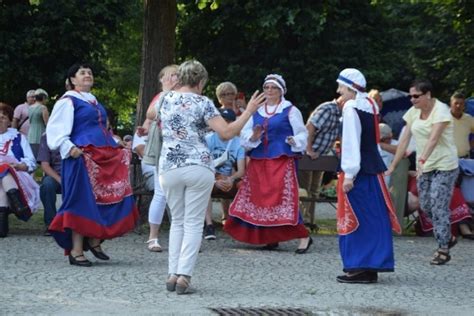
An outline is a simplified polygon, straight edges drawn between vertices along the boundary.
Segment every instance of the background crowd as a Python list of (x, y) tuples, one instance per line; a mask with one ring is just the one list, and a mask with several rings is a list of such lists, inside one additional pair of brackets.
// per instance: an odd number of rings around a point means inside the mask
[[(474, 119), (464, 111), (466, 98), (462, 92), (454, 92), (448, 105), (436, 98), (430, 80), (415, 80), (409, 87), (409, 96), (412, 106), (404, 115), (405, 126), (397, 139), (381, 114), (383, 99), (377, 89), (367, 92), (367, 81), (358, 69), (344, 69), (337, 78), (337, 99), (320, 104), (310, 112), (306, 123), (298, 106), (284, 97), (291, 87), (280, 74), (269, 74), (248, 100), (233, 82), (224, 81), (215, 90), (219, 108), (203, 92), (209, 77), (205, 66), (192, 59), (179, 65), (166, 66), (158, 75), (162, 90), (150, 104), (145, 122), (138, 127), (134, 135), (122, 138), (113, 132), (114, 118), (91, 92), (94, 82), (94, 72), (88, 64), (75, 64), (67, 71), (66, 92), (56, 103), (50, 116), (47, 106), (48, 94), (44, 89), (28, 90), (25, 103), (13, 108), (3, 102), (0, 107), (1, 186), (0, 191), (0, 236), (8, 235), (8, 215), (12, 213), (25, 221), (38, 209), (40, 198), (44, 208), (45, 235), (52, 235), (68, 256), (71, 265), (92, 266), (83, 253), (89, 250), (100, 260), (110, 260), (101, 247), (103, 241), (125, 234), (135, 227), (138, 216), (128, 173), (132, 152), (141, 159), (145, 156), (149, 137), (158, 131), (162, 140), (159, 159), (151, 164), (142, 159), (143, 186), (154, 194), (148, 210), (149, 234), (146, 248), (154, 253), (164, 250), (159, 241), (159, 231), (167, 205), (171, 222), (169, 244), (169, 272), (165, 287), (180, 294), (194, 293), (191, 281), (202, 240), (217, 239), (212, 214), (212, 198), (222, 198), (222, 229), (235, 240), (273, 250), (286, 240), (299, 239), (295, 254), (306, 254), (314, 242), (305, 224), (305, 214), (315, 212), (299, 202), (301, 189), (316, 199), (322, 194), (323, 172), (298, 171), (298, 160), (306, 155), (316, 163), (321, 156), (336, 155), (341, 162), (337, 182), (334, 174), (326, 174), (329, 185), (336, 183), (338, 192), (337, 227), (345, 275), (338, 276), (337, 281), (345, 283), (376, 283), (380, 272), (394, 271), (394, 261), (391, 230), (401, 234), (408, 215), (416, 215), (419, 235), (432, 232), (439, 246), (430, 263), (441, 266), (451, 260), (450, 249), (456, 245), (458, 236), (474, 239), (472, 220), (473, 194), (467, 183), (474, 172), (470, 134), (474, 132)], [(37, 162), (41, 168), (41, 187), (34, 179)], [(56, 194), (62, 194), (62, 206), (56, 211)]]

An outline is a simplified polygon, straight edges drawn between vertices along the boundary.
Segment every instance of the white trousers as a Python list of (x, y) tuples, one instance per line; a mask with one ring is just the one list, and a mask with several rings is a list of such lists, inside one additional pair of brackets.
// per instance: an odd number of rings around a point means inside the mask
[(151, 202), (149, 208), (149, 215), (148, 219), (151, 224), (161, 225), (164, 213), (166, 206), (166, 198), (164, 193), (161, 187), (158, 174), (155, 171), (153, 176), (154, 182), (154, 194)]
[(160, 175), (160, 182), (170, 209), (172, 218), (170, 231), (169, 244), (169, 273), (191, 276), (196, 262), (202, 239), (203, 225), (207, 206), (214, 183), (214, 175), (212, 171), (207, 168), (195, 165), (170, 170)]

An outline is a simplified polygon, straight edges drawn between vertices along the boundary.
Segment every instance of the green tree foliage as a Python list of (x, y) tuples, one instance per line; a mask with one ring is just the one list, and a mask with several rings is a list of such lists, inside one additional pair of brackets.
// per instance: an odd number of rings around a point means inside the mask
[(1, 0), (0, 5), (0, 40), (3, 46), (0, 56), (0, 94), (2, 99), (12, 104), (16, 104), (24, 100), (25, 92), (30, 89), (40, 87), (45, 89), (53, 96), (63, 94), (65, 74), (69, 66), (78, 61), (86, 61), (91, 63), (94, 67), (96, 78), (106, 74), (107, 66), (114, 66), (106, 54), (111, 52), (117, 56), (121, 53), (113, 51), (113, 47), (108, 46), (114, 38), (116, 43), (120, 43), (119, 38), (125, 38), (130, 35), (123, 33), (128, 29), (120, 27), (130, 18), (135, 1), (106, 0), (102, 1), (82, 0), (67, 1), (47, 0), (28, 1), (24, 0), (9, 1)]
[[(288, 89), (288, 98), (304, 109), (309, 110), (319, 103), (333, 97), (336, 89), (335, 80), (340, 70), (346, 67), (358, 67), (374, 82), (382, 84), (393, 78), (378, 75), (384, 64), (384, 59), (392, 56), (384, 56), (383, 41), (381, 26), (384, 22), (380, 13), (367, 2), (361, 1), (356, 5), (349, 2), (333, 0), (323, 1), (228, 1), (222, 0), (216, 11), (205, 7), (202, 11), (192, 5), (183, 5), (179, 31), (180, 44), (178, 52), (183, 59), (193, 57), (200, 59), (207, 66), (211, 76), (211, 85), (215, 86), (220, 81), (229, 80), (234, 82), (248, 95), (256, 89), (261, 89), (262, 80), (267, 73), (279, 72), (286, 78)], [(353, 23), (356, 21), (364, 21), (364, 23)]]
[[(300, 107), (305, 115), (318, 104), (335, 96), (337, 74), (345, 67), (358, 67), (366, 76), (370, 88), (388, 89), (393, 87), (404, 90), (415, 77), (423, 77), (432, 80), (438, 96), (445, 100), (454, 90), (463, 89), (468, 95), (474, 92), (474, 1), (466, 0), (324, 0), (318, 1), (296, 0), (178, 0), (178, 24), (176, 32), (176, 63), (193, 57), (202, 61), (209, 71), (210, 79), (206, 94), (214, 98), (214, 88), (221, 81), (231, 80), (249, 97), (252, 92), (260, 88), (265, 74), (279, 72), (286, 78), (288, 89), (287, 98)], [(69, 1), (47, 0), (0, 0), (0, 41), (3, 45), (0, 55), (0, 99), (14, 105), (23, 102), (26, 90), (42, 86), (53, 96), (63, 94), (65, 70), (77, 60), (90, 61), (95, 69), (96, 83), (94, 92), (105, 105), (118, 113), (119, 128), (131, 132), (139, 87), (144, 12), (142, 0), (73, 0)]]
[(106, 38), (103, 44), (104, 52), (100, 62), (104, 70), (101, 75), (96, 77), (96, 87), (94, 91), (99, 100), (116, 113), (117, 117), (116, 127), (120, 135), (133, 134), (133, 130), (135, 121), (135, 107), (137, 103), (140, 78), (140, 66), (141, 52), (143, 7), (141, 1), (130, 1), (129, 7), (126, 13), (127, 18), (122, 20), (117, 27), (118, 31)]
[[(399, 71), (404, 71), (410, 80), (416, 77), (427, 78), (433, 82), (437, 95), (446, 101), (455, 90), (462, 89), (467, 93), (472, 93), (474, 89), (474, 38), (473, 31), (474, 1), (441, 0), (425, 1), (398, 1), (386, 0), (375, 3), (384, 14), (384, 19), (390, 23), (390, 32), (395, 35), (398, 48), (403, 54), (400, 64)], [(402, 80), (403, 84), (407, 84), (406, 80)]]
[(211, 8), (208, 1), (200, 7), (186, 1), (179, 1), (178, 53), (179, 59), (196, 58), (202, 61), (208, 69), (211, 79), (208, 94), (213, 95), (212, 88), (221, 81), (231, 80), (248, 95), (260, 88), (265, 74), (276, 72), (281, 73), (287, 81), (288, 97), (306, 113), (318, 104), (335, 96), (336, 85), (335, 80), (340, 70), (347, 67), (359, 68), (366, 76), (369, 88), (389, 89), (393, 87), (404, 90), (415, 77), (426, 77), (433, 81), (441, 96), (445, 97), (448, 93), (460, 86), (472, 91), (472, 28), (466, 28), (472, 24), (473, 2), (465, 1), (357, 1), (328, 0), (322, 1), (284, 0), (251, 1), (236, 0), (220, 0), (217, 7)]

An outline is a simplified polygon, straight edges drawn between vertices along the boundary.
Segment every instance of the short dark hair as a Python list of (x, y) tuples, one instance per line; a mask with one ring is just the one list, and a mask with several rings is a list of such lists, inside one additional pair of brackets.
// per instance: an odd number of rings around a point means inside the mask
[(411, 83), (410, 88), (414, 88), (419, 91), (420, 91), (424, 94), (428, 92), (433, 92), (433, 86), (431, 82), (429, 80), (425, 79), (416, 79)]
[(93, 73), (93, 70), (89, 63), (76, 63), (69, 68), (67, 72), (67, 81), (70, 85), (73, 90), (75, 87), (73, 83), (72, 82), (71, 78), (75, 77), (75, 75), (80, 68), (87, 68), (92, 70)]
[(13, 119), (13, 115), (14, 111), (12, 107), (8, 104), (6, 103), (0, 102), (0, 113), (4, 113), (9, 119), (11, 122)]
[(464, 93), (461, 91), (457, 91), (453, 93), (451, 97), (452, 98), (460, 99), (464, 99), (466, 98)]

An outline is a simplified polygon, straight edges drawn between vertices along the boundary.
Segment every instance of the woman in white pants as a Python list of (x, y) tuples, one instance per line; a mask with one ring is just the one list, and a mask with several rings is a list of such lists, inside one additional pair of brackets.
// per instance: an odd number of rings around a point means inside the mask
[[(142, 162), (142, 171), (145, 176), (145, 171), (149, 170), (153, 173), (153, 177), (146, 180), (145, 185), (146, 189), (155, 191), (149, 207), (149, 234), (147, 242), (146, 240), (148, 250), (152, 252), (161, 252), (162, 248), (159, 242), (159, 231), (162, 221), (166, 205), (166, 199), (159, 182), (159, 176), (155, 169), (155, 166), (148, 165)], [(174, 89), (177, 83), (177, 75), (178, 65), (172, 64), (163, 68), (158, 75), (159, 80), (161, 85), (162, 91), (156, 95), (150, 103), (149, 109), (154, 109), (160, 98), (161, 94)], [(136, 138), (134, 136), (134, 144), (132, 148), (136, 151), (139, 156), (143, 157), (145, 150), (145, 142), (143, 138), (148, 133), (152, 120), (147, 118), (143, 124), (143, 126), (137, 128)]]
[(222, 139), (229, 139), (237, 135), (248, 120), (263, 102), (265, 96), (256, 91), (250, 100), (246, 109), (237, 120), (229, 124), (224, 120), (211, 100), (201, 95), (208, 78), (208, 73), (202, 64), (192, 59), (180, 65), (178, 69), (178, 88), (165, 94), (162, 102), (156, 102), (156, 107), (147, 112), (148, 118), (155, 119), (157, 113), (161, 121), (161, 126), (163, 137), (163, 144), (159, 161), (159, 170), (160, 182), (170, 208), (172, 218), (169, 242), (169, 273), (166, 285), (167, 290), (175, 291), (179, 294), (188, 294), (195, 291), (190, 287), (190, 283), (201, 242), (205, 212), (214, 181), (214, 169), (211, 155), (204, 139), (208, 126), (218, 133)]

